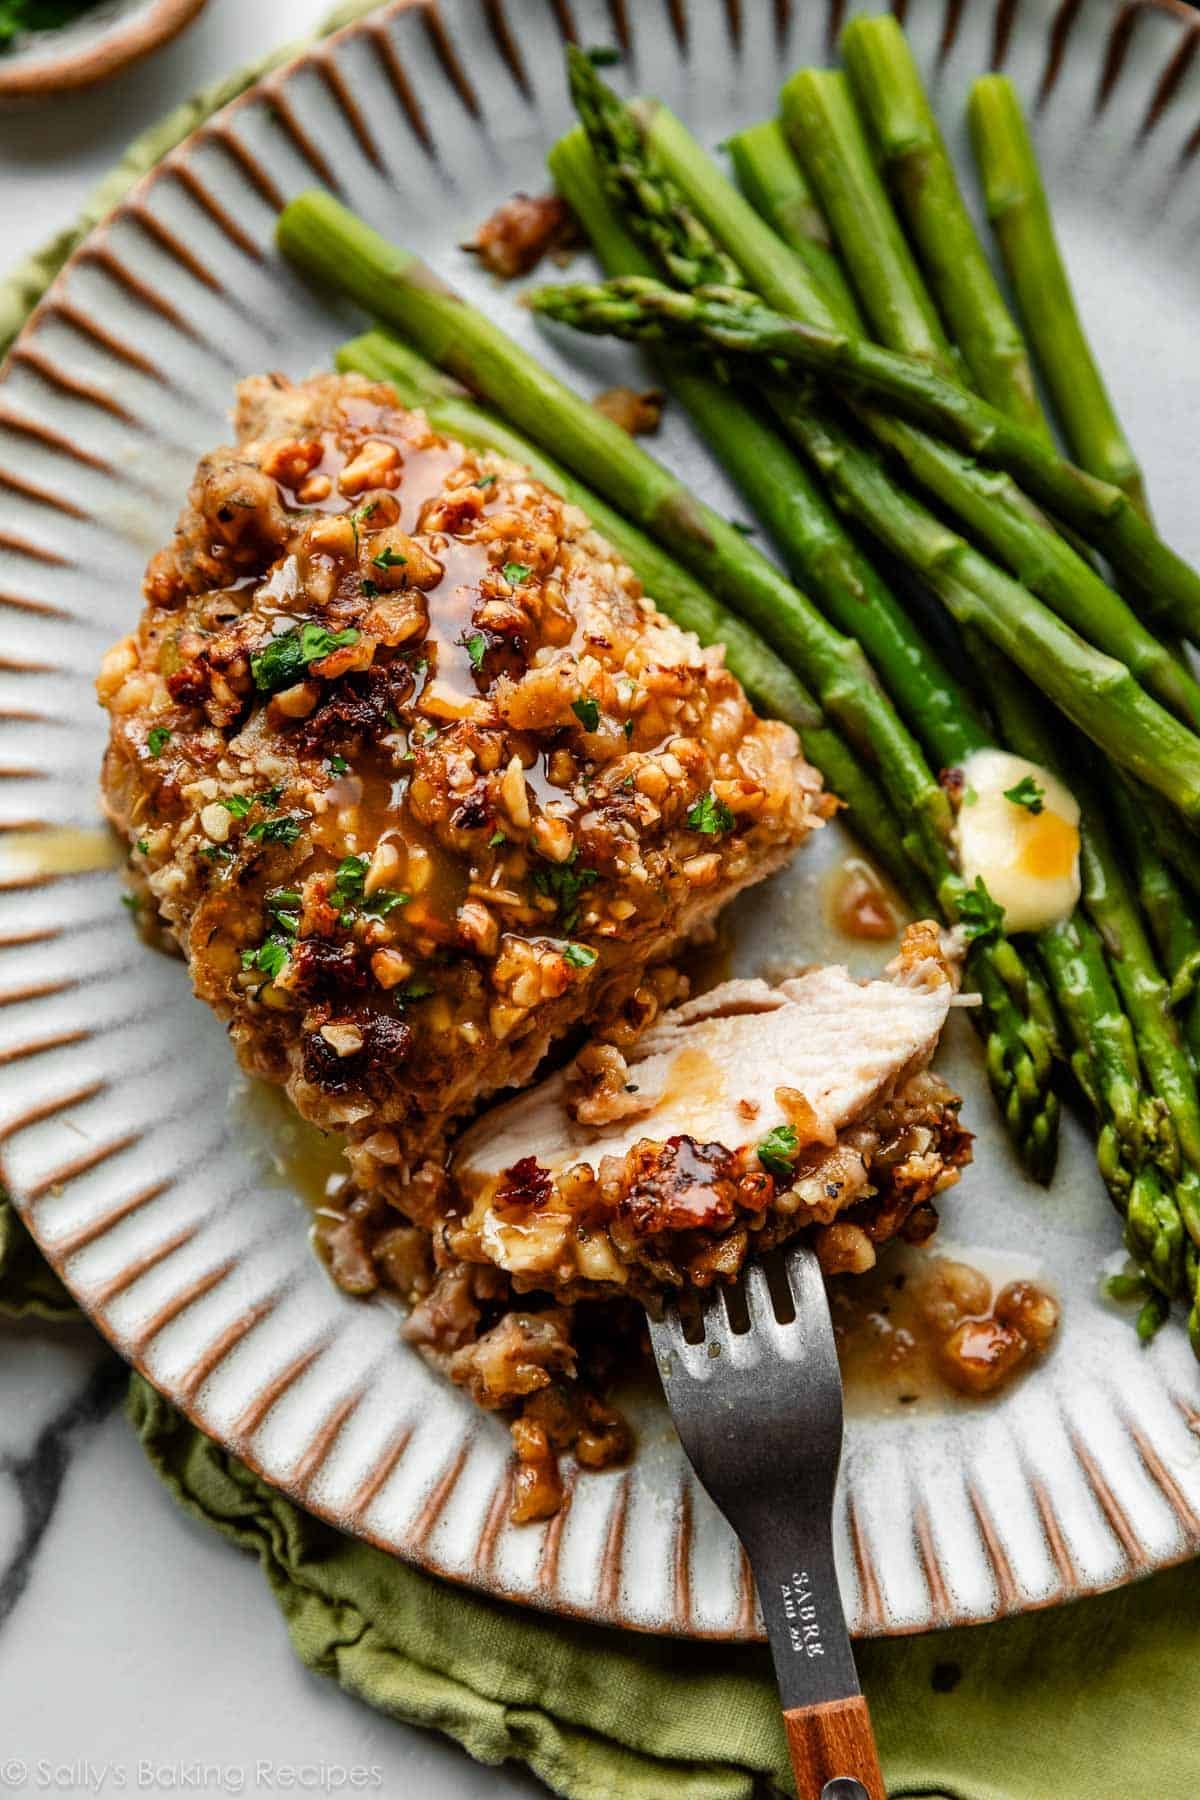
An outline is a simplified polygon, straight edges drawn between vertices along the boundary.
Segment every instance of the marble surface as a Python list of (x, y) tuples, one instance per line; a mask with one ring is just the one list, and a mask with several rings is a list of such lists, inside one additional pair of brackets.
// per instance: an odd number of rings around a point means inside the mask
[[(520, 1769), (480, 1769), (449, 1741), (388, 1722), (301, 1666), (291, 1652), (281, 1618), (255, 1563), (182, 1514), (154, 1477), (120, 1411), (122, 1366), (85, 1328), (0, 1330), (0, 1794), (90, 1795), (121, 1790), (149, 1795), (183, 1792), (189, 1765), (218, 1764), (225, 1777), (206, 1793), (270, 1791), (258, 1764), (378, 1770), (367, 1791), (422, 1800), (506, 1800), (547, 1792)], [(70, 219), (130, 138), (202, 84), (318, 23), (332, 0), (211, 0), (200, 19), (162, 53), (96, 91), (0, 113), (0, 258), (12, 262)]]

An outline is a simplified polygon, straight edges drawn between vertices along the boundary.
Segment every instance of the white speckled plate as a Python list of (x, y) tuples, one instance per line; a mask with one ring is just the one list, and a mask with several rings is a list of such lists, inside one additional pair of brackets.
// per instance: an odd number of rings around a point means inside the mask
[[(758, 1633), (754, 1593), (734, 1539), (692, 1479), (660, 1405), (642, 1404), (639, 1456), (628, 1470), (579, 1476), (555, 1522), (517, 1529), (507, 1523), (508, 1436), (398, 1342), (394, 1312), (335, 1292), (308, 1249), (303, 1206), (272, 1166), (273, 1134), (247, 1113), (221, 1026), (191, 996), (181, 967), (143, 947), (130, 928), (113, 869), (54, 874), (47, 862), (71, 859), (63, 828), (93, 828), (103, 728), (90, 683), (101, 652), (136, 619), (142, 563), (168, 533), (196, 454), (222, 438), (235, 377), (274, 366), (299, 376), (323, 364), (351, 327), (283, 269), (270, 248), (274, 212), (288, 194), (324, 180), (530, 339), (535, 325), (455, 245), (513, 189), (543, 187), (542, 153), (567, 120), (559, 41), (624, 42), (630, 87), (663, 94), (711, 142), (770, 109), (783, 72), (824, 56), (843, 9), (778, 0), (447, 0), (378, 14), (267, 79), (175, 151), (75, 256), (23, 334), (0, 377), (0, 927), (0, 1125), (5, 1175), (39, 1241), (105, 1334), (198, 1422), (317, 1513), (435, 1570), (518, 1600), (636, 1628), (738, 1639)], [(1054, 1190), (1033, 1190), (1008, 1158), (965, 1027), (946, 1052), (979, 1137), (977, 1163), (944, 1207), (947, 1244), (1045, 1277), (1065, 1300), (1061, 1342), (1044, 1366), (993, 1404), (851, 1419), (836, 1522), (847, 1609), (860, 1633), (902, 1632), (1045, 1605), (1127, 1580), (1200, 1550), (1200, 1380), (1177, 1325), (1144, 1350), (1098, 1288), (1120, 1238), (1081, 1133), (1069, 1125)], [(908, 21), (959, 149), (963, 92), (972, 74), (1000, 60), (1041, 108), (1037, 129), (1070, 261), (1168, 536), (1200, 556), (1193, 489), (1200, 388), (1194, 302), (1200, 283), (1197, 24), (1183, 8), (1092, 0), (912, 0)], [(736, 969), (749, 973), (777, 959), (844, 954), (820, 925), (820, 868), (840, 851), (834, 833), (736, 910)], [(736, 505), (676, 413), (665, 429), (662, 452), (728, 511)], [(574, 380), (608, 386), (625, 355), (595, 343), (581, 347)]]

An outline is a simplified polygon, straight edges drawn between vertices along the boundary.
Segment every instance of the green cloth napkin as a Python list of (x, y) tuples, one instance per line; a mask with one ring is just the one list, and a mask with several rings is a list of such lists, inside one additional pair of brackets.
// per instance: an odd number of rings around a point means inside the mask
[[(446, 1732), (482, 1763), (524, 1762), (557, 1793), (584, 1800), (749, 1800), (792, 1791), (769, 1660), (763, 1651), (653, 1639), (580, 1625), (497, 1603), (432, 1578), (309, 1517), (198, 1431), (139, 1377), (131, 1376), (127, 1413), (150, 1461), (182, 1507), (258, 1557), (298, 1655), (309, 1666), (392, 1718)], [(893, 1800), (1195, 1800), (1200, 1793), (1200, 1745), (1192, 1711), (1200, 1654), (1200, 1564), (1193, 1563), (1109, 1596), (1002, 1624), (864, 1644), (857, 1655)], [(210, 114), (299, 47), (293, 44), (196, 95), (136, 141), (92, 196), (81, 218), (0, 283), (1, 353), (81, 237), (118, 202), (133, 183)], [(35, 1249), (9, 1204), (0, 1195), (0, 1317), (46, 1321), (71, 1317), (74, 1305)], [(327, 31), (370, 9), (376, 0), (350, 0), (326, 24)]]

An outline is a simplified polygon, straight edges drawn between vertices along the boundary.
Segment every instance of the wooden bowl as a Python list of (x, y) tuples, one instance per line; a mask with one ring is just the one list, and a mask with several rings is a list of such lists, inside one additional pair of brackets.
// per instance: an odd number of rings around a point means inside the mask
[(53, 32), (37, 34), (28, 45), (0, 57), (0, 99), (35, 98), (84, 88), (102, 82), (169, 41), (197, 15), (207, 0), (126, 0), (114, 11), (111, 5)]

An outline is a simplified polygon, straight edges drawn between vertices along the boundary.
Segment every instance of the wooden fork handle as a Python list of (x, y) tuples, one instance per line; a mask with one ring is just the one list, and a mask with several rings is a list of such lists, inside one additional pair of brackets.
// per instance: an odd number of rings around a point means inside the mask
[(888, 1800), (879, 1763), (867, 1702), (861, 1695), (847, 1699), (785, 1710), (783, 1716), (799, 1800)]

